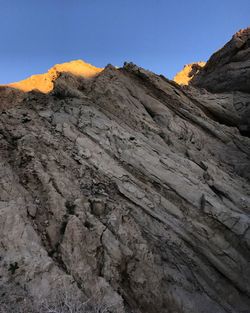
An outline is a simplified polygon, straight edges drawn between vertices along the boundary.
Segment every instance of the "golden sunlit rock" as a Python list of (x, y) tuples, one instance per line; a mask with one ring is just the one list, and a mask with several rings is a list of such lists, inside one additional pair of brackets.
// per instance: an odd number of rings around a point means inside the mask
[(185, 65), (183, 69), (178, 73), (175, 75), (174, 80), (177, 83), (181, 85), (188, 85), (190, 80), (194, 77), (193, 76), (197, 74), (200, 70), (202, 68), (205, 66), (206, 62), (195, 62), (197, 63), (193, 63)]
[(103, 70), (102, 68), (98, 68), (81, 60), (73, 60), (73, 61), (60, 64), (57, 64), (50, 69), (49, 69), (47, 73), (34, 75), (24, 80), (17, 82), (8, 84), (7, 86), (13, 87), (26, 92), (36, 89), (44, 93), (48, 93), (52, 90), (54, 85), (53, 83), (60, 73), (64, 72), (68, 72), (77, 76), (81, 76), (87, 78), (91, 78), (95, 76)]

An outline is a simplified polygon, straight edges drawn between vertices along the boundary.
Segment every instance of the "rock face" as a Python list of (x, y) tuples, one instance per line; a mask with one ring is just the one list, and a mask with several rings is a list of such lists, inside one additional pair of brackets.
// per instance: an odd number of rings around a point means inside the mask
[[(236, 33), (228, 43), (218, 51), (212, 55), (205, 65), (197, 70), (197, 63), (193, 63), (184, 67), (183, 71), (177, 74), (174, 79), (179, 84), (192, 86), (197, 88), (187, 87), (185, 90), (199, 98), (198, 101), (206, 102), (206, 107), (213, 114), (215, 119), (220, 119), (220, 122), (237, 126), (243, 135), (250, 137), (250, 27)], [(231, 111), (229, 118), (228, 111)], [(192, 70), (193, 65), (195, 69)], [(207, 90), (201, 90), (201, 88)]]
[[(64, 72), (55, 80), (53, 90), (47, 94), (33, 91), (24, 94), (21, 102), (2, 105), (0, 120), (0, 302), (7, 312), (11, 312), (13, 302), (19, 301), (20, 312), (26, 312), (28, 306), (36, 310), (36, 304), (42, 303), (45, 298), (52, 303), (59, 293), (66, 293), (65, 300), (69, 300), (69, 289), (74, 295), (78, 293), (82, 300), (91, 299), (103, 309), (95, 312), (132, 313), (240, 313), (249, 313), (250, 303), (250, 183), (250, 138), (241, 135), (237, 127), (241, 112), (230, 99), (231, 93), (217, 95), (192, 87), (184, 87), (127, 62), (123, 68), (118, 69), (110, 65), (93, 78), (89, 79)], [(5, 100), (13, 92), (10, 87), (0, 91)], [(239, 93), (246, 104), (245, 94)]]
[(188, 85), (191, 79), (198, 74), (199, 71), (204, 67), (206, 63), (204, 62), (195, 62), (197, 63), (193, 63), (185, 65), (181, 71), (175, 75), (174, 79), (173, 80), (177, 83), (181, 85)]
[(236, 33), (226, 45), (218, 51), (212, 55), (202, 70), (194, 76), (191, 82), (192, 85), (206, 89), (213, 92), (240, 91), (250, 93), (250, 28), (247, 28)]

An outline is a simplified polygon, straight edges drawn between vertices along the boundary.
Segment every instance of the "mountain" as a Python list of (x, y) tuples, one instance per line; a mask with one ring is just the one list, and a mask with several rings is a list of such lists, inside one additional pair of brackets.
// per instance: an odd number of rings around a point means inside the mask
[[(182, 71), (176, 74), (174, 81), (182, 85), (190, 85), (186, 89), (197, 94), (200, 93), (199, 100), (204, 101), (207, 97), (215, 99), (217, 100), (209, 103), (210, 111), (214, 111), (214, 104), (222, 101), (219, 107), (219, 111), (226, 109), (233, 108), (237, 111), (237, 114), (233, 113), (234, 118), (236, 117), (238, 121), (234, 120), (233, 124), (238, 127), (242, 134), (244, 134), (250, 137), (250, 100), (249, 96), (250, 92), (250, 27), (239, 31), (233, 35), (232, 39), (210, 57), (206, 63), (204, 62), (193, 63), (185, 66)], [(231, 122), (225, 120), (224, 111), (218, 113), (218, 110), (215, 113), (219, 119), (221, 115), (225, 123)], [(191, 86), (198, 87), (198, 89), (192, 89)], [(196, 91), (202, 89), (202, 93)], [(230, 120), (232, 121), (232, 114)]]
[(36, 89), (39, 91), (46, 93), (50, 92), (53, 88), (53, 82), (58, 78), (61, 73), (66, 72), (70, 73), (74, 75), (83, 77), (88, 78), (93, 77), (100, 73), (103, 69), (96, 67), (81, 60), (76, 60), (60, 64), (57, 64), (50, 69), (49, 69), (47, 73), (43, 74), (34, 75), (24, 80), (14, 83), (8, 84), (8, 86), (13, 87), (26, 92)]
[(240, 91), (250, 93), (250, 26), (249, 28), (241, 30), (235, 34), (229, 42), (222, 48), (212, 55), (201, 71), (195, 75), (191, 81), (191, 84), (198, 87), (206, 89), (213, 92)]
[[(211, 93), (210, 84), (197, 87), (195, 80), (209, 64), (209, 60), (186, 87), (130, 63), (118, 69), (110, 65), (88, 77), (80, 70), (75, 73), (63, 71), (51, 81), (54, 87), (42, 89), (38, 83), (34, 90), (26, 92), (21, 85), (2, 86), (0, 90), (0, 252), (0, 307), (3, 312), (62, 312), (161, 313), (248, 313), (250, 305), (250, 141), (246, 113), (249, 108), (250, 94), (230, 81), (225, 92)], [(225, 56), (223, 49), (229, 49), (227, 44), (221, 51), (222, 61)], [(245, 65), (245, 53), (237, 53), (242, 57)]]

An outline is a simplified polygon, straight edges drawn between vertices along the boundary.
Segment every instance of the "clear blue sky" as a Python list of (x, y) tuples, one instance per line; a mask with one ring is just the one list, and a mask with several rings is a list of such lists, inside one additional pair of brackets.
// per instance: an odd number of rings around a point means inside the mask
[(0, 83), (7, 83), (22, 79), (32, 74), (46, 72), (53, 64), (78, 59), (82, 59), (97, 66), (102, 67), (109, 63), (120, 67), (124, 61), (131, 61), (157, 73), (161, 73), (170, 78), (186, 64), (194, 61), (207, 60), (210, 55), (228, 41), (235, 32), (250, 25), (250, 0), (180, 0), (176, 1), (160, 0), (0, 0), (0, 27), (1, 31), (0, 44)]

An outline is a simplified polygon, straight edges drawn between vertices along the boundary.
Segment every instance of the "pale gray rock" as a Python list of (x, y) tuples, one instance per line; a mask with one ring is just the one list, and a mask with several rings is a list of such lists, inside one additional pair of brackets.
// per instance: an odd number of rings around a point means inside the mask
[[(238, 101), (233, 100), (230, 92), (218, 95), (190, 87), (183, 88), (161, 76), (156, 75), (128, 62), (124, 67), (119, 69), (109, 66), (96, 77), (89, 80), (78, 80), (68, 73), (61, 76), (57, 86), (58, 90), (49, 94), (29, 93), (21, 103), (5, 108), (0, 117), (0, 256), (1, 294), (11, 284), (13, 292), (22, 294), (33, 303), (39, 303), (45, 298), (53, 298), (63, 288), (82, 294), (82, 299), (94, 299), (114, 313), (168, 313), (172, 312), (193, 313), (248, 313), (250, 305), (250, 249), (250, 139), (240, 133), (237, 127), (249, 100), (241, 93), (237, 93)], [(68, 90), (62, 92), (65, 83)]]

